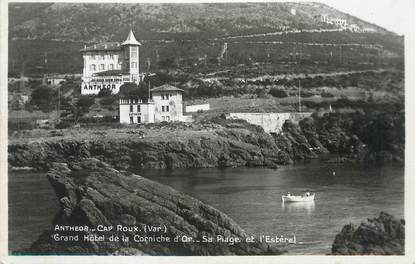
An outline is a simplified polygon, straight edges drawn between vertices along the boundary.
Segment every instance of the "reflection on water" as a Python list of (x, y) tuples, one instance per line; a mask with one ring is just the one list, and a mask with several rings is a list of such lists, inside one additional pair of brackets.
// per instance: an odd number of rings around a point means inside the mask
[(30, 171), (9, 171), (9, 185), (8, 189), (9, 201), (9, 250), (11, 251), (29, 247), (46, 229), (50, 228), (53, 218), (58, 211), (59, 207), (58, 200), (46, 176), (46, 173)]
[[(256, 235), (260, 234), (271, 235), (276, 233), (286, 236), (296, 235), (297, 244), (291, 244), (286, 247), (290, 254), (324, 254), (329, 253), (334, 238), (344, 225), (351, 222), (359, 224), (362, 220), (379, 215), (380, 211), (385, 211), (397, 217), (404, 217), (404, 170), (400, 167), (367, 168), (349, 164), (330, 164), (316, 161), (304, 164), (298, 164), (282, 167), (277, 170), (263, 168), (207, 169), (144, 170), (137, 173), (153, 180), (166, 184), (197, 198), (221, 210), (232, 218), (249, 234)], [(9, 177), (9, 245), (12, 250), (29, 246), (50, 225), (59, 205), (55, 195), (45, 175), (33, 172), (10, 172)], [(281, 204), (281, 196), (289, 191), (293, 193), (302, 193), (307, 190), (317, 193), (315, 202), (291, 203)]]
[(285, 213), (292, 213), (299, 214), (304, 213), (308, 215), (311, 215), (315, 210), (315, 203), (314, 201), (310, 201), (308, 202), (283, 202), (281, 203), (282, 211)]
[[(284, 166), (276, 170), (261, 168), (210, 169), (180, 169), (168, 171), (144, 170), (136, 173), (146, 177), (171, 186), (204, 201), (229, 215), (248, 233), (253, 235), (278, 233), (287, 236), (294, 234), (299, 242), (295, 245), (291, 244), (286, 247), (290, 254), (325, 254), (329, 253), (336, 234), (341, 230), (344, 225), (351, 222), (359, 224), (362, 220), (379, 215), (380, 211), (385, 211), (397, 217), (403, 217), (404, 195), (404, 171), (402, 167), (364, 167), (352, 164), (334, 164), (317, 162)], [(303, 193), (310, 190), (317, 195), (314, 202), (294, 203), (281, 204), (281, 195), (286, 194), (288, 190), (292, 193)]]

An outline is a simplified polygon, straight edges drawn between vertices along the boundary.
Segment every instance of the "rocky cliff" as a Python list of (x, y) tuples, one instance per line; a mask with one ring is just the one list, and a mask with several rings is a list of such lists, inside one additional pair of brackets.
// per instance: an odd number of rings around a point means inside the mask
[[(48, 174), (48, 178), (55, 191), (60, 203), (60, 211), (56, 214), (51, 229), (43, 233), (39, 239), (28, 249), (23, 253), (46, 254), (95, 254), (106, 255), (110, 254), (123, 255), (237, 255), (280, 254), (281, 252), (258, 242), (246, 243), (247, 235), (235, 222), (222, 212), (198, 200), (177, 191), (172, 188), (130, 173), (117, 171), (107, 164), (94, 159), (89, 159), (82, 162), (69, 164), (63, 163), (54, 163)], [(147, 237), (159, 237), (170, 238), (172, 242), (142, 242)], [(219, 237), (231, 239), (240, 239), (240, 242), (226, 242), (220, 241)], [(78, 236), (78, 241), (65, 241), (65, 237), (73, 237)], [(121, 240), (109, 241), (111, 236), (118, 236)], [(120, 237), (130, 237), (128, 242)], [(214, 239), (210, 242), (205, 242), (209, 238)], [(66, 230), (70, 227), (78, 230)], [(102, 235), (104, 240), (99, 240)], [(173, 240), (178, 237), (178, 241)]]
[(315, 129), (313, 119), (309, 118), (304, 118), (299, 124), (299, 126), (294, 124), (288, 120), (284, 124), (282, 128), (282, 134), (274, 135), (275, 141), (279, 148), (286, 152), (291, 159), (296, 160), (317, 158), (317, 154), (322, 153), (328, 153), (328, 150), (320, 143), (319, 138)]
[[(328, 151), (319, 143), (318, 134), (308, 128), (305, 135), (299, 126), (292, 124), (286, 124), (283, 129), (283, 134), (273, 136), (264, 132), (262, 128), (252, 125), (240, 120), (221, 120), (222, 124), (211, 123), (202, 125), (194, 125), (186, 131), (181, 132), (179, 127), (172, 127), (163, 128), (161, 135), (170, 135), (173, 129), (178, 136), (171, 136), (149, 137), (153, 134), (151, 130), (145, 130), (150, 136), (143, 139), (134, 134), (129, 130), (121, 130), (110, 136), (104, 136), (100, 135), (83, 138), (84, 135), (78, 135), (71, 137), (54, 137), (39, 141), (17, 140), (9, 144), (9, 165), (19, 167), (27, 166), (41, 169), (48, 169), (53, 162), (77, 162), (89, 158), (96, 158), (120, 169), (137, 168), (168, 168), (191, 167), (225, 167), (248, 166), (263, 166), (276, 167), (281, 164), (293, 163), (293, 160), (317, 157), (316, 153)], [(94, 130), (80, 134), (95, 134)], [(302, 122), (313, 125), (311, 120)], [(63, 134), (70, 133), (63, 130)], [(316, 151), (310, 149), (318, 147)], [(175, 126), (173, 123), (168, 126)]]
[[(48, 169), (53, 162), (78, 162), (87, 158), (95, 158), (108, 163), (117, 169), (140, 168), (163, 168), (265, 166), (276, 168), (278, 165), (291, 163), (296, 160), (315, 158), (321, 153), (337, 153), (342, 157), (331, 162), (364, 162), (380, 165), (393, 162), (403, 165), (405, 144), (404, 113), (392, 114), (343, 114), (333, 113), (322, 117), (305, 118), (296, 125), (287, 120), (282, 128), (282, 133), (272, 135), (264, 132), (262, 128), (248, 123), (242, 120), (228, 120), (218, 117), (192, 125), (178, 123), (162, 124), (154, 124), (143, 127), (130, 127), (114, 129), (86, 130), (64, 130), (46, 135), (38, 135), (31, 131), (24, 131), (21, 137), (12, 138), (9, 142), (9, 165), (17, 167), (32, 167), (40, 169)], [(145, 132), (146, 138), (139, 138), (139, 131)]]
[(336, 235), (335, 240), (332, 246), (332, 254), (345, 255), (403, 255), (405, 247), (405, 222), (403, 219), (399, 220), (388, 214), (383, 212), (381, 212), (378, 218), (369, 219), (357, 227), (352, 224), (345, 225), (340, 233)]

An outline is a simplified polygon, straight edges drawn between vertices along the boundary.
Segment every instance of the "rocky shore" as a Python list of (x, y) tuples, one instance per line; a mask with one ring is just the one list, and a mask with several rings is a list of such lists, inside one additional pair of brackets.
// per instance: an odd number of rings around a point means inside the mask
[[(154, 128), (145, 129), (147, 136), (141, 139), (137, 134), (139, 129), (116, 129), (110, 132), (88, 131), (79, 131), (77, 135), (65, 136), (69, 131), (62, 130), (59, 136), (42, 137), (31, 140), (25, 138), (12, 140), (9, 144), (9, 165), (16, 167), (28, 166), (43, 170), (50, 168), (53, 162), (77, 162), (90, 158), (95, 158), (108, 163), (112, 166), (119, 169), (138, 168), (173, 168), (196, 167), (226, 167), (249, 166), (266, 166), (275, 168), (282, 164), (287, 164), (299, 159), (316, 158), (318, 153), (327, 152), (320, 142), (316, 133), (311, 128), (304, 134), (299, 126), (288, 123), (283, 128), (284, 133), (279, 135), (271, 135), (264, 132), (262, 128), (249, 124), (241, 120), (221, 120), (222, 124), (214, 123), (194, 125), (188, 127), (178, 124), (173, 124), (153, 132)], [(312, 120), (303, 123), (312, 126)]]
[[(48, 178), (60, 203), (60, 209), (54, 219), (50, 230), (44, 232), (38, 240), (34, 242), (30, 248), (14, 253), (35, 254), (78, 254), (117, 255), (262, 255), (270, 254), (275, 255), (283, 253), (258, 242), (246, 242), (247, 234), (228, 216), (214, 208), (200, 201), (166, 186), (131, 173), (115, 170), (107, 164), (95, 159), (88, 159), (78, 163), (53, 163), (48, 174)], [(140, 242), (138, 237), (170, 237), (172, 242)], [(236, 243), (218, 241), (220, 237), (241, 241)], [(121, 240), (111, 241), (107, 240), (112, 236), (118, 236)], [(68, 230), (68, 227), (77, 227), (77, 230)], [(65, 241), (76, 236), (77, 240)], [(104, 240), (100, 241), (99, 236), (105, 236)], [(129, 236), (129, 241), (120, 238)], [(214, 240), (206, 242), (207, 237)], [(116, 230), (120, 225), (123, 230)], [(174, 241), (175, 237), (179, 237), (178, 241)]]
[(358, 227), (352, 224), (345, 225), (339, 234), (336, 235), (335, 240), (332, 246), (332, 254), (339, 255), (405, 255), (405, 222), (403, 219), (399, 220), (388, 214), (383, 212), (381, 212), (378, 218), (368, 219), (367, 222), (361, 223)]
[[(261, 127), (250, 124), (242, 120), (228, 120), (218, 116), (210, 120), (191, 124), (176, 123), (154, 124), (134, 127), (54, 130), (50, 131), (24, 131), (10, 137), (8, 148), (9, 165), (15, 167), (33, 167), (40, 170), (47, 170), (53, 162), (77, 162), (89, 158), (96, 158), (118, 169), (141, 168), (174, 168), (207, 167), (265, 166), (273, 168), (299, 160), (317, 158), (320, 153), (337, 153), (339, 157), (328, 162), (357, 162), (381, 165), (387, 163), (397, 163), (402, 165), (404, 161), (405, 140), (403, 114), (364, 114), (356, 113), (347, 115), (335, 113), (320, 117), (315, 116), (301, 120), (298, 125), (287, 120), (282, 128), (282, 133), (276, 134), (265, 133)], [(145, 138), (139, 136), (140, 131), (145, 133)]]

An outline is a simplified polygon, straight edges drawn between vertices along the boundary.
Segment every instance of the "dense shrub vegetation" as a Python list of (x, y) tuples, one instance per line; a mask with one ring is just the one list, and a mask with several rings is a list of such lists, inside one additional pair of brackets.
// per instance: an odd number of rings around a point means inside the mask
[(288, 97), (288, 95), (286, 91), (279, 89), (275, 88), (271, 88), (269, 92), (269, 94), (270, 94), (274, 97), (281, 98)]
[(31, 95), (31, 97), (30, 104), (36, 107), (44, 112), (49, 112), (55, 108), (56, 106), (55, 102), (57, 98), (57, 94), (56, 90), (46, 86), (39, 86), (38, 88), (34, 89)]
[(321, 143), (333, 152), (350, 153), (361, 151), (367, 148), (370, 158), (377, 162), (382, 163), (385, 161), (395, 161), (404, 162), (405, 140), (405, 116), (403, 112), (399, 111), (370, 111), (366, 112), (358, 112), (347, 114), (333, 113), (324, 115), (323, 117), (315, 117), (316, 130), (319, 136)]

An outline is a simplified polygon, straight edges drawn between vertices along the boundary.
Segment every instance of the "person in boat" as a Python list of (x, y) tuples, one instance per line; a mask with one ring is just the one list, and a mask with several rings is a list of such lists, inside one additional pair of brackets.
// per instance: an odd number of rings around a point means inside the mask
[(306, 196), (310, 196), (310, 192), (306, 192), (305, 194)]
[(289, 193), (288, 191), (287, 196), (291, 196), (290, 191)]

